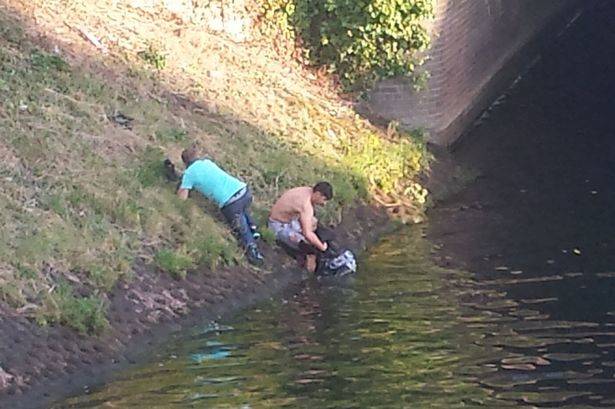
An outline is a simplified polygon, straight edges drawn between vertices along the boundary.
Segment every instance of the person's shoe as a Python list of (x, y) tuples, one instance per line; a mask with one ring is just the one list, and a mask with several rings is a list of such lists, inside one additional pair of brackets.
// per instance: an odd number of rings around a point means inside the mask
[(246, 255), (248, 262), (254, 265), (262, 265), (264, 261), (264, 257), (263, 256), (260, 252), (258, 248), (255, 244), (252, 244), (247, 247)]
[(257, 231), (258, 227), (255, 225), (250, 225), (250, 229), (252, 233), (253, 238), (256, 240), (260, 239), (261, 238), (261, 234)]

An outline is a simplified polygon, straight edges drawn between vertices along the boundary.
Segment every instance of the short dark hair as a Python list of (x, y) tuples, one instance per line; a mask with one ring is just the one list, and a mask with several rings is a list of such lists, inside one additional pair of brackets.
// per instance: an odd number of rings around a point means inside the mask
[(326, 200), (330, 200), (333, 196), (333, 189), (330, 183), (323, 181), (316, 183), (313, 188), (313, 191), (321, 193), (326, 199)]
[(181, 156), (185, 166), (188, 166), (193, 162), (198, 159), (199, 152), (197, 147), (193, 145), (182, 152)]

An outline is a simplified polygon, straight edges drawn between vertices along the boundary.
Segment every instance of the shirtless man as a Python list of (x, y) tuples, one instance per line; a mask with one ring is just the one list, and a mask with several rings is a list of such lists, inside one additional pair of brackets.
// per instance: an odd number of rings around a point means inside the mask
[(269, 220), (269, 227), (275, 234), (276, 239), (292, 249), (306, 255), (305, 263), (308, 270), (312, 272), (316, 269), (316, 253), (327, 251), (327, 244), (321, 240), (315, 232), (317, 227), (317, 221), (314, 215), (314, 206), (323, 205), (333, 197), (332, 186), (327, 182), (319, 182), (313, 187), (296, 187), (285, 192), (277, 201), (271, 209)]

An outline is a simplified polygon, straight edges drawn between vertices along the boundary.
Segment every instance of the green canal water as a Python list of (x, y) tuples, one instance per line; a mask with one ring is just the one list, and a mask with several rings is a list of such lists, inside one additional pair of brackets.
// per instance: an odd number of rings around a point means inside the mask
[[(342, 281), (310, 281), (294, 293), (238, 313), (235, 318), (223, 323), (205, 322), (156, 354), (151, 362), (122, 373), (114, 382), (58, 404), (54, 408), (257, 408), (280, 407), (306, 408), (473, 407), (585, 407), (589, 405), (615, 407), (613, 389), (615, 361), (615, 312), (605, 312), (602, 322), (551, 320), (549, 312), (561, 301), (553, 294), (589, 283), (583, 274), (534, 275), (501, 269), (482, 277), (435, 267), (429, 260), (432, 249), (418, 228), (384, 239), (362, 262), (358, 276)], [(588, 278), (595, 287), (615, 280), (615, 275)], [(510, 290), (523, 294), (540, 294), (535, 297), (509, 297)]]

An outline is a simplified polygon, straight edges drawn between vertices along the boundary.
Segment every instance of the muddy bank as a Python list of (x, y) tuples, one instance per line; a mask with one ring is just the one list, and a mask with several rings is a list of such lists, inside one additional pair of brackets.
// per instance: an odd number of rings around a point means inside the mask
[[(108, 317), (111, 326), (102, 337), (83, 336), (63, 327), (40, 327), (25, 318), (2, 311), (0, 322), (0, 362), (3, 369), (3, 390), (0, 396), (0, 408), (27, 408), (44, 407), (54, 399), (79, 391), (108, 379), (114, 372), (147, 358), (147, 352), (160, 343), (168, 342), (173, 333), (196, 323), (218, 319), (254, 302), (272, 295), (291, 284), (300, 282), (305, 276), (297, 267), (294, 261), (274, 247), (263, 245), (266, 262), (262, 269), (239, 267), (228, 268), (214, 274), (206, 270), (191, 273), (185, 280), (177, 281), (166, 274), (145, 269), (136, 272), (133, 281), (119, 284), (111, 294)], [(380, 236), (394, 228), (385, 212), (375, 208), (361, 207), (346, 211), (341, 224), (336, 230), (341, 244), (363, 251)]]

